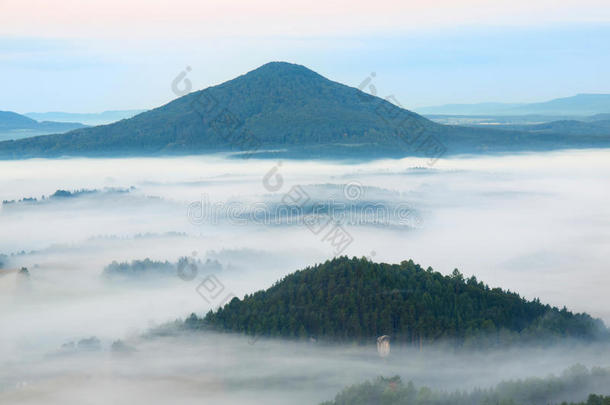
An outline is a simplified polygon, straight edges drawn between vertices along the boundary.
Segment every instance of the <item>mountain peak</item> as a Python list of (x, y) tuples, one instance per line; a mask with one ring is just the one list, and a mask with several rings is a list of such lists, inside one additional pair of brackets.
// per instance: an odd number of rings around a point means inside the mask
[(271, 61), (243, 75), (242, 77), (251, 77), (260, 75), (265, 78), (270, 77), (286, 77), (295, 76), (314, 78), (323, 78), (321, 75), (302, 65), (281, 61)]
[(312, 70), (302, 65), (297, 64), (289, 62), (281, 61), (272, 61), (262, 65), (254, 70), (252, 71), (291, 71), (296, 72), (301, 71), (305, 71), (314, 73)]

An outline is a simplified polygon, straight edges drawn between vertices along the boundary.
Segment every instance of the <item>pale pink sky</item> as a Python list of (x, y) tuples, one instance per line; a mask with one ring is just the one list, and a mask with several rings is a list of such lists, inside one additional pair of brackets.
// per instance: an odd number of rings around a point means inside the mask
[(224, 0), (220, 1), (176, 0), (0, 0), (0, 36), (19, 36), (51, 38), (105, 38), (129, 36), (135, 38), (198, 36), (298, 36), (351, 35), (402, 31), (427, 30), (443, 27), (465, 25), (536, 25), (569, 22), (610, 22), (610, 3), (606, 0), (464, 0), (409, 1), (381, 0), (370, 1), (348, 0), (303, 1), (254, 0)]
[(279, 60), (302, 64), (333, 80), (356, 87), (372, 72), (376, 72), (375, 85), (383, 97), (392, 94), (407, 108), (438, 104), (492, 101), (518, 102), (539, 101), (586, 92), (610, 92), (607, 67), (610, 62), (610, 0), (604, 0), (366, 0), (312, 0), (306, 1), (268, 0), (0, 0), (0, 109), (21, 112), (61, 110), (79, 112), (156, 107), (176, 97), (169, 84), (188, 66), (192, 68), (188, 76), (195, 90), (226, 81), (270, 61)]

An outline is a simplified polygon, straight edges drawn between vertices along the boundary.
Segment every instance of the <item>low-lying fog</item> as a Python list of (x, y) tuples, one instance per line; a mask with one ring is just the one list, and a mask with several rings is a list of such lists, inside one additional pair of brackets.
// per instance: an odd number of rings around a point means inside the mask
[[(316, 404), (331, 399), (345, 386), (381, 376), (400, 375), (404, 381), (445, 390), (469, 390), (479, 387), (491, 387), (501, 380), (560, 375), (575, 364), (609, 365), (610, 357), (607, 350), (597, 346), (544, 349), (529, 349), (479, 353), (456, 353), (427, 349), (420, 353), (416, 349), (394, 348), (387, 360), (379, 357), (374, 347), (334, 346), (271, 340), (256, 340), (225, 334), (200, 334), (135, 341), (136, 351), (128, 353), (111, 352), (107, 350), (54, 353), (35, 360), (10, 363), (2, 369), (4, 390), (0, 395), (0, 403), (49, 404), (199, 404), (203, 403), (240, 404)], [(575, 392), (573, 397), (561, 400), (583, 400), (590, 392)], [(610, 387), (600, 387), (605, 393), (609, 393)]]
[[(151, 328), (194, 312), (202, 314), (231, 298), (268, 287), (285, 274), (340, 254), (368, 257), (376, 261), (399, 262), (408, 258), (446, 274), (456, 268), (487, 283), (578, 312), (585, 311), (609, 323), (607, 258), (610, 253), (610, 150), (582, 150), (506, 156), (441, 159), (432, 166), (425, 158), (352, 163), (231, 159), (220, 155), (176, 158), (87, 159), (0, 161), (0, 200), (5, 200), (0, 215), (0, 403), (133, 403), (136, 399), (152, 403), (217, 401), (228, 403), (316, 403), (333, 397), (342, 387), (380, 375), (400, 374), (404, 380), (450, 389), (492, 385), (501, 380), (559, 372), (573, 364), (610, 366), (609, 356), (596, 347), (502, 352), (466, 356), (432, 351), (421, 353), (397, 348), (386, 362), (377, 357), (375, 347), (324, 347), (308, 343), (265, 341), (250, 342), (246, 337), (210, 334), (140, 339)], [(104, 268), (112, 263), (146, 259), (174, 263), (181, 257), (220, 264), (212, 271), (225, 289), (213, 298), (197, 288), (207, 273), (202, 271), (193, 278), (168, 274), (120, 278), (103, 277)], [(112, 355), (108, 347), (119, 338), (135, 346), (136, 352), (123, 356)], [(100, 350), (69, 350), (69, 344), (94, 336), (100, 340)], [(325, 234), (337, 221), (347, 233), (341, 245), (333, 244)], [(302, 218), (314, 213), (331, 224), (319, 229)], [(27, 266), (29, 277), (17, 271)]]

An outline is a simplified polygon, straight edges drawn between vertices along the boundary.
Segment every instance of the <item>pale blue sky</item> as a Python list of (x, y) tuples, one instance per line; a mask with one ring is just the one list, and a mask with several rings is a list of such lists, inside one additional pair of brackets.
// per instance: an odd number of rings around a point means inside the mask
[(170, 88), (171, 81), (187, 66), (193, 67), (188, 76), (196, 89), (223, 82), (269, 61), (282, 60), (302, 64), (333, 80), (356, 86), (372, 72), (376, 73), (375, 84), (380, 96), (395, 95), (403, 106), (417, 111), (417, 107), (437, 104), (494, 101), (514, 102), (537, 101), (583, 93), (610, 93), (610, 23), (560, 23), (495, 27), (478, 25), (446, 26), (439, 29), (424, 28), (402, 32), (288, 36), (274, 35), (193, 37), (183, 36), (152, 39), (141, 36), (109, 37), (76, 37), (50, 38), (1, 35), (0, 40), (0, 109), (23, 113), (37, 111), (99, 112), (104, 110), (150, 108), (166, 103), (175, 97)]

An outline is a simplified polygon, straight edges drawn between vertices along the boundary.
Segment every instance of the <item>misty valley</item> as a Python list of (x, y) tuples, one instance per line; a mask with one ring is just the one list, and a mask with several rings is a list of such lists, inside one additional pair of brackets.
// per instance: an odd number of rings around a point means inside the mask
[(38, 404), (97, 403), (350, 404), (606, 404), (610, 402), (610, 311), (607, 305), (607, 275), (610, 161), (604, 148), (478, 155), (366, 160), (263, 159), (222, 152), (195, 156), (0, 160), (0, 403)]
[(606, 0), (456, 0), (424, 1), (293, 0), (0, 0), (0, 405), (610, 405), (610, 74), (610, 2)]

